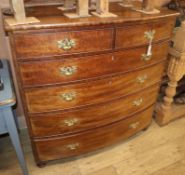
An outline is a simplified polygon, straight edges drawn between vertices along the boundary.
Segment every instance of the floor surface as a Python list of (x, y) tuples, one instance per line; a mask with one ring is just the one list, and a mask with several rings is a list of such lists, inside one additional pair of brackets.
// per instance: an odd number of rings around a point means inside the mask
[[(185, 118), (180, 119), (175, 121), (164, 127), (159, 127), (154, 121), (151, 126), (147, 131), (139, 133), (138, 135), (133, 137), (128, 140), (121, 143), (91, 154), (74, 159), (70, 160), (65, 160), (55, 161), (49, 164), (43, 168), (39, 168), (35, 165), (26, 129), (21, 132), (21, 138), (30, 175), (185, 175)], [(0, 138), (0, 175), (21, 175), (21, 171), (14, 151), (12, 147), (10, 142), (9, 137)]]

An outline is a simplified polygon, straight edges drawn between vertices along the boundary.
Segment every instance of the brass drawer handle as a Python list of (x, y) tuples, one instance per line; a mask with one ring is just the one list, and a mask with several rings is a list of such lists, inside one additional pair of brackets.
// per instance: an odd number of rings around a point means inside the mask
[(77, 72), (77, 66), (70, 66), (68, 67), (63, 67), (59, 68), (61, 74), (67, 76), (73, 75), (73, 74)]
[(74, 92), (70, 92), (72, 93), (68, 93), (60, 94), (60, 98), (61, 96), (63, 100), (68, 101), (73, 101), (76, 97), (76, 93)]
[(143, 103), (143, 99), (141, 97), (140, 99), (133, 101), (133, 105), (135, 106), (139, 106)]
[(152, 41), (153, 40), (156, 33), (156, 31), (154, 30), (149, 30), (151, 31), (146, 31), (144, 34), (144, 36), (147, 40)]
[(136, 122), (134, 123), (129, 125), (130, 130), (131, 129), (135, 129), (139, 127), (138, 126), (140, 125), (140, 122)]
[(147, 61), (151, 60), (152, 56), (152, 54), (148, 55), (146, 54), (142, 54), (141, 59), (141, 60), (146, 61)]
[(148, 76), (146, 75), (141, 76), (137, 77), (137, 82), (141, 84), (143, 84), (148, 78)]
[(76, 45), (76, 44), (75, 40), (66, 38), (65, 39), (58, 41), (57, 40), (58, 48), (62, 49), (66, 51), (71, 49), (75, 47)]
[(75, 150), (79, 147), (79, 143), (73, 143), (75, 144), (70, 144), (66, 146), (69, 150)]
[(149, 30), (151, 31), (147, 31), (144, 33), (144, 37), (148, 40), (149, 44), (147, 49), (147, 53), (146, 54), (142, 54), (141, 59), (145, 61), (147, 61), (151, 60), (152, 56), (152, 44), (156, 31), (154, 30)]
[(79, 122), (77, 118), (72, 118), (74, 119), (68, 119), (64, 120), (64, 124), (69, 127), (71, 127), (75, 125)]

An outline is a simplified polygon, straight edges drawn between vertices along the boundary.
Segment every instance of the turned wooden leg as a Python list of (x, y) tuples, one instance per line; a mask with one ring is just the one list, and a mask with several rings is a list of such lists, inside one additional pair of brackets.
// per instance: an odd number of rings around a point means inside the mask
[(163, 98), (163, 102), (156, 110), (156, 120), (159, 125), (164, 125), (168, 123), (173, 118), (172, 113), (172, 106), (174, 99), (175, 94), (176, 96), (176, 88), (179, 80), (183, 77), (184, 73), (185, 63), (184, 59), (177, 58), (175, 57), (171, 57), (171, 58), (168, 69), (168, 73), (169, 81), (168, 86), (165, 92), (165, 97)]
[(177, 81), (170, 81), (168, 84), (168, 86), (165, 92), (165, 97), (163, 98), (163, 102), (159, 108), (157, 110), (156, 121), (157, 121), (159, 125), (164, 125), (170, 122), (170, 121), (172, 117), (171, 114), (172, 116), (172, 106), (174, 99), (174, 97), (176, 94)]

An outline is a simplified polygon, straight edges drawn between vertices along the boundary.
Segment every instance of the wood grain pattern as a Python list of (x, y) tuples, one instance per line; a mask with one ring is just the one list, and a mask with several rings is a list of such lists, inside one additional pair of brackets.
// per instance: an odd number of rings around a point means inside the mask
[[(59, 112), (47, 114), (30, 115), (30, 120), (32, 128), (32, 132), (34, 137), (39, 137), (50, 136), (60, 134), (62, 135), (67, 133), (73, 133), (90, 129), (106, 125), (123, 119), (139, 111), (141, 111), (155, 103), (158, 86), (158, 84), (144, 91), (127, 96), (117, 100), (115, 100), (109, 103), (99, 105), (96, 107), (90, 107), (77, 110), (73, 110), (69, 112)], [(133, 103), (136, 99), (137, 100), (141, 98), (143, 99), (143, 103), (138, 106), (134, 106)], [(64, 122), (69, 121), (75, 119), (78, 121), (73, 125), (69, 126)]]
[[(26, 34), (24, 33), (18, 34), (14, 36), (15, 42), (15, 47), (17, 55), (17, 58), (22, 59), (38, 57), (62, 55), (67, 55), (77, 53), (81, 53), (94, 52), (112, 50), (113, 30), (111, 29), (103, 29), (97, 30), (99, 29), (95, 30), (86, 30), (80, 31), (62, 32), (55, 30), (57, 31), (50, 31), (46, 33), (45, 31), (39, 31), (39, 33), (32, 33)], [(75, 46), (68, 50), (64, 50), (63, 48), (59, 48), (58, 45), (58, 41), (62, 41), (65, 39), (74, 40), (75, 44)]]
[[(162, 70), (158, 70), (159, 76), (154, 79), (154, 71), (158, 71), (153, 69), (153, 76), (148, 77), (148, 81), (145, 86), (140, 84), (137, 79), (137, 75), (136, 73), (133, 79), (131, 75), (125, 75), (98, 81), (96, 81), (80, 84), (66, 86), (52, 87), (41, 88), (29, 89), (25, 91), (26, 100), (29, 113), (35, 113), (48, 112), (60, 110), (70, 109), (76, 107), (82, 107), (88, 105), (103, 103), (114, 99), (119, 98), (132, 93), (137, 92), (145, 87), (150, 86), (154, 83), (159, 82), (162, 75), (163, 69), (163, 65), (161, 68)], [(64, 95), (72, 96), (70, 100), (65, 99)], [(147, 74), (141, 74), (141, 76), (145, 76)], [(144, 95), (143, 93), (143, 97), (147, 97)], [(149, 78), (153, 78), (153, 80), (151, 79)], [(159, 65), (158, 68), (159, 69)]]
[[(151, 31), (153, 30), (155, 31), (154, 40), (153, 40), (154, 42), (157, 41), (171, 37), (172, 29), (174, 26), (174, 22), (172, 21), (161, 21), (157, 23), (151, 23), (143, 24), (135, 26), (121, 27), (116, 30), (116, 38), (115, 47), (118, 49), (122, 48), (126, 48), (140, 45), (145, 44), (149, 42), (145, 37), (145, 32)], [(166, 30), (167, 28), (171, 30)]]
[[(147, 110), (141, 113), (137, 114), (133, 117), (124, 120), (118, 123), (116, 123), (100, 128), (91, 130), (87, 132), (85, 132), (81, 134), (65, 137), (61, 137), (48, 139), (34, 140), (39, 157), (40, 160), (45, 160), (43, 161), (68, 157), (75, 156), (104, 147), (117, 142), (125, 139), (129, 137), (148, 126), (150, 123), (152, 118), (151, 113), (153, 109), (153, 107), (152, 107)], [(78, 143), (77, 149), (70, 150), (67, 145), (76, 144)], [(132, 128), (131, 125), (137, 123), (139, 123), (138, 124), (137, 128)]]
[[(162, 62), (166, 60), (169, 40), (175, 18), (178, 13), (163, 9), (159, 15), (145, 15), (125, 9), (115, 3), (109, 10), (119, 16), (115, 18), (102, 19), (94, 17), (79, 19), (69, 19), (61, 16), (61, 11), (57, 10), (56, 6), (27, 8), (27, 16), (31, 15), (36, 17), (40, 20), (39, 24), (22, 25), (11, 27), (5, 24), (5, 28), (9, 33), (19, 86), (22, 97), (34, 155), (37, 165), (42, 165), (49, 160), (74, 156), (89, 152), (112, 144), (127, 138), (148, 126), (151, 120), (153, 108), (157, 95), (159, 85), (152, 85), (161, 78), (163, 67)], [(156, 40), (154, 40), (152, 50), (153, 55), (150, 60), (142, 60), (141, 55), (147, 53), (148, 43), (143, 37), (143, 32), (147, 29), (156, 29)], [(64, 77), (58, 69), (76, 65), (76, 70), (72, 75)], [(146, 84), (135, 84), (136, 76), (143, 76), (143, 73), (148, 74), (151, 79), (147, 79)], [(69, 42), (65, 43), (66, 52), (58, 48), (58, 42), (67, 38)], [(75, 91), (76, 98), (72, 102), (68, 93), (71, 93)], [(70, 127), (72, 119), (72, 129), (63, 127), (63, 123)], [(80, 118), (80, 123), (76, 122), (75, 117)], [(64, 48), (64, 43), (59, 42), (61, 48)], [(63, 102), (63, 94), (68, 101)], [(145, 109), (150, 106), (151, 104), (151, 109)], [(129, 33), (128, 29), (133, 29)]]
[[(134, 70), (137, 68), (139, 68), (152, 65), (166, 59), (168, 46), (168, 42), (162, 42), (164, 43), (153, 45), (153, 55), (151, 58), (151, 60), (145, 61), (141, 59), (141, 55), (146, 53), (147, 47), (142, 47), (132, 50), (130, 50), (95, 56), (84, 57), (67, 59), (54, 60), (46, 61), (42, 61), (26, 62), (20, 63), (20, 71), (23, 85), (26, 87), (43, 85), (56, 84), (61, 84), (81, 80), (89, 78), (94, 78), (118, 73), (122, 73)], [(74, 66), (77, 68), (76, 72), (71, 75), (67, 76), (61, 73), (60, 69), (69, 67)]]

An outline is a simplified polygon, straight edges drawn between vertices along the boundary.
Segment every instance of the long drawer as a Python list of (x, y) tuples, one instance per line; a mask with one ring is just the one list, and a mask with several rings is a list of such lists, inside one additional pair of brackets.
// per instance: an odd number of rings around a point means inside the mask
[(74, 81), (77, 81), (90, 78), (104, 76), (113, 74), (118, 73), (130, 71), (144, 66), (148, 66), (152, 64), (156, 63), (166, 58), (168, 46), (168, 42), (164, 42), (153, 46), (153, 56), (148, 60), (143, 59), (142, 56), (146, 51), (147, 47), (141, 47), (133, 50), (129, 50), (120, 52), (116, 52), (112, 54), (108, 54), (104, 55), (86, 57), (67, 59), (56, 60), (46, 61), (40, 61), (24, 62), (19, 64), (22, 81), (22, 85), (29, 87), (34, 86), (38, 86), (50, 84), (61, 84)]
[(151, 67), (146, 69), (125, 74), (109, 78), (102, 79), (95, 81), (91, 81), (83, 83), (80, 83), (72, 85), (48, 87), (28, 89), (25, 90), (25, 95), (29, 113), (35, 113), (50, 112), (52, 111), (68, 109), (76, 107), (80, 107), (88, 105), (97, 104), (108, 101), (136, 92), (153, 84), (160, 81), (164, 68), (164, 62)]
[(24, 33), (25, 32), (18, 33), (14, 35), (15, 51), (16, 51), (17, 59), (23, 59), (21, 60), (31, 59), (49, 56), (67, 55), (72, 54), (92, 52), (106, 51), (112, 49), (113, 37), (113, 29), (99, 29), (95, 30), (72, 31), (63, 32), (59, 30), (38, 32), (38, 33), (34, 32)]
[(87, 108), (83, 108), (78, 110), (74, 110), (67, 112), (43, 113), (45, 114), (30, 115), (29, 119), (31, 124), (32, 132), (34, 137), (42, 137), (55, 135), (72, 133), (86, 130), (97, 127), (106, 125), (123, 119), (137, 112), (145, 109), (155, 103), (158, 90), (158, 85), (155, 85), (141, 92), (116, 100), (112, 101), (108, 103), (96, 106), (92, 106)]
[(139, 113), (134, 116), (112, 124), (107, 126), (87, 131), (87, 132), (80, 133), (78, 134), (65, 137), (57, 137), (46, 139), (38, 139), (34, 140), (35, 146), (40, 160), (44, 161), (62, 158), (80, 155), (112, 144), (127, 138), (133, 135), (139, 131), (145, 128), (150, 124), (152, 118), (151, 114), (152, 116), (153, 107), (152, 107), (150, 108), (149, 108), (143, 112)]
[(157, 23), (154, 23), (156, 22), (151, 23), (136, 25), (138, 26), (133, 26), (123, 27), (117, 28), (116, 33), (116, 39), (115, 48), (117, 49), (121, 49), (125, 48), (134, 47), (149, 43), (149, 42), (152, 36), (153, 40), (153, 42), (169, 38), (171, 36), (172, 30), (165, 30), (168, 29), (172, 29), (174, 25), (175, 24), (171, 21), (161, 21)]

